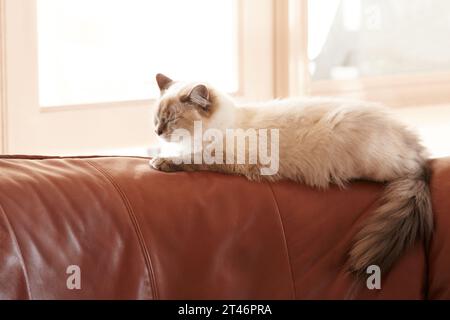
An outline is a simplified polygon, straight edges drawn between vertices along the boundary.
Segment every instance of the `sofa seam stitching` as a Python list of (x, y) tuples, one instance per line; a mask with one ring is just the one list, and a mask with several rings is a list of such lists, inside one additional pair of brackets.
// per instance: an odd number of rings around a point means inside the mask
[(291, 278), (292, 288), (294, 301), (296, 298), (296, 288), (294, 279), (294, 275), (291, 258), (289, 247), (287, 242), (284, 224), (280, 209), (279, 208), (278, 202), (276, 198), (275, 193), (270, 183), (266, 183), (268, 185), (272, 195), (272, 199), (275, 205), (278, 215), (284, 242), (284, 244), (286, 251)]
[(10, 233), (12, 240), (17, 248), (18, 253), (18, 257), (22, 266), (23, 271), (25, 279), (27, 289), (27, 293), (30, 300), (33, 300), (32, 296), (31, 291), (27, 268), (23, 257), (22, 251), (15, 232), (6, 213), (6, 212), (1, 204), (0, 205), (0, 210), (3, 214), (5, 218), (7, 228)]
[(120, 196), (122, 200), (135, 231), (141, 251), (143, 255), (150, 283), (153, 290), (153, 295), (155, 299), (158, 299), (158, 292), (156, 282), (154, 275), (154, 269), (152, 265), (152, 260), (149, 251), (145, 242), (137, 219), (131, 206), (128, 198), (113, 177), (105, 169), (101, 168), (91, 161), (86, 161), (108, 180), (113, 186), (117, 192)]

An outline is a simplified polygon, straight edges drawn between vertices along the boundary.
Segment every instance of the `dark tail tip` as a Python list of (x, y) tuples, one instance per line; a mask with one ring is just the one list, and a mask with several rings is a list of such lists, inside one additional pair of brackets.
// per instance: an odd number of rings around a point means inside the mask
[(379, 266), (383, 273), (387, 273), (396, 261), (408, 247), (412, 246), (417, 240), (422, 239), (427, 243), (430, 239), (433, 227), (431, 200), (428, 183), (429, 177), (429, 170), (424, 170), (422, 174), (394, 180), (388, 184), (380, 201), (380, 205), (357, 234), (349, 254), (348, 265), (348, 270), (359, 277), (365, 276), (367, 268), (372, 265)]

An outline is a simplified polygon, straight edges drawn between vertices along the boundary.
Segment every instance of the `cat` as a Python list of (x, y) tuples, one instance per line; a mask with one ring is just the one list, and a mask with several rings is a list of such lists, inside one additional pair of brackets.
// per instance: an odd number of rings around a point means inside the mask
[[(244, 176), (251, 180), (277, 181), (285, 179), (303, 183), (323, 190), (333, 184), (343, 187), (353, 179), (363, 179), (386, 183), (386, 187), (379, 201), (379, 206), (357, 234), (350, 249), (347, 263), (349, 271), (362, 276), (370, 265), (377, 265), (386, 273), (406, 249), (422, 238), (426, 245), (430, 239), (433, 228), (432, 208), (428, 183), (427, 152), (414, 132), (390, 114), (389, 110), (375, 103), (342, 100), (330, 98), (302, 98), (271, 101), (257, 104), (237, 105), (231, 97), (206, 84), (177, 82), (159, 73), (156, 78), (161, 94), (157, 104), (154, 120), (157, 135), (167, 141), (178, 128), (193, 133), (195, 122), (200, 120), (204, 129), (213, 128), (222, 132), (231, 128), (251, 129), (274, 128), (279, 130), (279, 171), (272, 175), (261, 175), (260, 163), (227, 164), (183, 163), (176, 157), (157, 157), (150, 160), (150, 165), (155, 169), (167, 172), (178, 171), (213, 171)], [(186, 152), (197, 152), (191, 149)]]

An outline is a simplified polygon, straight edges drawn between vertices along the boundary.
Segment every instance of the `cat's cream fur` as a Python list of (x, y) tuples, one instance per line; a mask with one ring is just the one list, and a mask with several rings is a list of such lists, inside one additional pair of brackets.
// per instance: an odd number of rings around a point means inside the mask
[(426, 171), (427, 153), (418, 141), (417, 136), (382, 107), (371, 103), (319, 98), (312, 98), (279, 100), (251, 105), (238, 105), (228, 96), (207, 85), (174, 82), (165, 76), (157, 75), (157, 81), (161, 90), (161, 96), (155, 116), (155, 123), (158, 133), (167, 140), (174, 129), (183, 128), (192, 132), (193, 121), (201, 120), (204, 129), (215, 128), (222, 130), (229, 128), (279, 129), (279, 172), (271, 176), (261, 176), (258, 164), (227, 165), (177, 164), (171, 158), (157, 158), (150, 161), (154, 168), (165, 171), (192, 170), (207, 170), (242, 175), (252, 180), (264, 180), (274, 181), (284, 179), (292, 180), (323, 189), (332, 184), (342, 186), (354, 179), (365, 179), (388, 183), (378, 208), (359, 233), (349, 254), (349, 269), (362, 275), (369, 265), (377, 264), (386, 272), (402, 252), (419, 239), (429, 239), (433, 226), (430, 198)]

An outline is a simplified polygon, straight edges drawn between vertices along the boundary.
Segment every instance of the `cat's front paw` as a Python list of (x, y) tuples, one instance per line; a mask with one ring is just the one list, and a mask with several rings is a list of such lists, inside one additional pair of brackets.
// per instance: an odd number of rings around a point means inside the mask
[(179, 171), (180, 169), (172, 160), (165, 158), (154, 158), (149, 161), (150, 166), (155, 169), (160, 171), (167, 172), (172, 172)]

